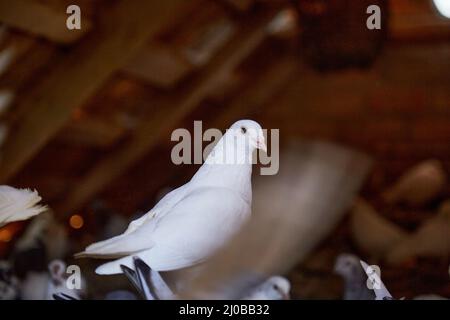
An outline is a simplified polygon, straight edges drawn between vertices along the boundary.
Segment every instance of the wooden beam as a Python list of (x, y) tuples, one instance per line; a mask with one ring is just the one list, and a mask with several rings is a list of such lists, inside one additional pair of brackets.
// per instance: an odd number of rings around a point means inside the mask
[[(266, 68), (251, 73), (251, 79), (245, 79), (246, 75), (242, 75), (243, 81), (247, 80), (248, 86), (234, 93), (235, 98), (218, 114), (209, 112), (203, 127), (225, 128), (235, 121), (261, 111), (292, 78), (297, 70), (298, 60), (297, 55), (287, 54), (285, 52), (267, 61)], [(174, 185), (189, 177), (191, 171), (167, 162), (166, 157), (154, 158), (149, 154), (139, 161), (138, 165), (134, 166), (132, 170), (127, 171), (126, 177), (120, 177), (121, 184), (107, 187), (107, 191), (102, 198), (115, 209), (126, 214), (135, 213), (144, 203), (149, 203), (156, 192), (166, 186)], [(116, 194), (123, 194), (124, 190), (129, 190), (131, 185), (135, 189), (124, 197), (117, 198)], [(167, 141), (167, 148), (162, 148), (168, 155), (171, 142)], [(267, 56), (264, 50), (257, 50), (257, 55)], [(151, 166), (151, 169), (146, 169), (145, 166)]]
[(177, 123), (193, 110), (208, 94), (215, 84), (219, 81), (238, 65), (246, 57), (267, 37), (266, 27), (275, 13), (274, 9), (256, 15), (252, 18), (247, 19), (234, 39), (226, 45), (223, 49), (198, 76), (179, 92), (171, 95), (169, 99), (159, 107), (155, 114), (142, 121), (142, 126), (137, 129), (131, 139), (121, 148), (97, 164), (83, 177), (58, 210), (67, 215), (82, 205), (127, 170), (159, 143), (162, 137), (169, 137), (169, 133)]
[(183, 2), (182, 0), (156, 1), (123, 0), (117, 3), (103, 14), (96, 29), (90, 33), (88, 37), (55, 63), (53, 69), (45, 75), (39, 85), (18, 104), (28, 111), (12, 133), (4, 146), (2, 160), (0, 164), (0, 182), (6, 181), (22, 168), (68, 120), (73, 110), (81, 105), (96, 91), (101, 87), (105, 80), (122, 67), (146, 44), (150, 36), (158, 32)]
[(219, 0), (230, 6), (236, 10), (241, 12), (249, 10), (251, 7), (255, 2), (255, 0)]
[(82, 14), (81, 25), (81, 29), (69, 30), (66, 26), (66, 21), (69, 15), (64, 11), (59, 11), (49, 6), (34, 0), (16, 0), (12, 1), (6, 0), (0, 0), (0, 21), (12, 27), (29, 32), (36, 35), (43, 36), (48, 39), (55, 42), (68, 44), (78, 40), (92, 28), (92, 23), (88, 19), (84, 19)]
[[(66, 20), (68, 16), (64, 10), (59, 10), (34, 0), (20, 0), (12, 2), (5, 0), (0, 0), (0, 21), (8, 25), (31, 34), (41, 36), (53, 42), (66, 45), (71, 44), (77, 41), (84, 35), (94, 29), (94, 24), (87, 15), (82, 15), (82, 28), (79, 30), (69, 30), (66, 26)], [(157, 86), (166, 87), (172, 86), (190, 71), (194, 67), (179, 55), (173, 51), (159, 44), (149, 42), (145, 47), (132, 58), (125, 66), (124, 71), (149, 81)], [(80, 5), (83, 14), (83, 6)]]
[(112, 146), (115, 143), (125, 134), (126, 130), (125, 128), (112, 122), (114, 120), (109, 120), (90, 118), (89, 118), (78, 121), (72, 121), (59, 132), (56, 138), (58, 141), (62, 141), (66, 143), (75, 144), (99, 148), (104, 148)]
[(162, 45), (154, 43), (149, 43), (134, 57), (129, 62), (124, 68), (123, 71), (140, 78), (149, 81), (154, 84), (165, 88), (172, 87), (181, 79), (187, 75), (193, 69), (193, 65), (176, 52)]
[(389, 37), (394, 42), (431, 42), (442, 41), (447, 42), (450, 38), (450, 20), (441, 16), (434, 7), (431, 1), (397, 0), (389, 2), (390, 15), (389, 24)]
[(277, 57), (277, 61), (267, 65), (267, 69), (254, 79), (255, 83), (251, 84), (249, 88), (243, 92), (228, 106), (224, 112), (217, 116), (213, 124), (214, 127), (219, 127), (230, 124), (256, 111), (258, 111), (281, 90), (282, 90), (288, 81), (293, 76), (298, 65), (298, 58), (291, 55), (284, 55)]

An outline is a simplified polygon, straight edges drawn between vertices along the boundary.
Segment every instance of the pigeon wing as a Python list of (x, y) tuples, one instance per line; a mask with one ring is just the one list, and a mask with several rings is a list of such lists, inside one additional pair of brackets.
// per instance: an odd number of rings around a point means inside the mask
[[(214, 187), (201, 187), (192, 192), (180, 201), (161, 219), (155, 225), (150, 235), (144, 226), (129, 235), (135, 237), (134, 241), (129, 238), (115, 242), (116, 250), (123, 252), (133, 246), (136, 251), (130, 251), (129, 255), (135, 255), (142, 259), (155, 271), (168, 271), (187, 267), (201, 262), (221, 246), (237, 231), (250, 214), (250, 205), (238, 193), (230, 189)], [(133, 268), (133, 258), (128, 256), (99, 266), (96, 271), (99, 274), (112, 274), (121, 273), (120, 264)], [(153, 244), (150, 249), (142, 250), (136, 242), (141, 242), (144, 237)]]
[[(151, 232), (151, 230), (154, 226), (155, 222), (165, 216), (176, 203), (181, 200), (185, 193), (188, 183), (172, 191), (162, 198), (155, 207), (141, 217), (131, 222), (124, 233), (115, 237), (89, 245), (84, 251), (74, 255), (78, 258), (84, 257), (107, 258), (116, 258), (127, 254), (131, 252), (139, 251), (147, 249), (151, 246), (151, 243), (146, 243), (142, 245), (135, 237), (135, 232), (144, 227), (145, 225), (146, 232)], [(136, 244), (136, 246), (132, 248), (128, 246), (123, 246), (124, 242), (131, 245)], [(123, 249), (118, 250), (119, 246)]]

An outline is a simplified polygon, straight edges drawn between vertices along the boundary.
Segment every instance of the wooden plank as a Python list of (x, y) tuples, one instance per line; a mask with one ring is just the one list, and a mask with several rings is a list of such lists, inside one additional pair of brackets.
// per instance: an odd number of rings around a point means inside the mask
[(63, 130), (59, 132), (56, 139), (65, 143), (74, 144), (99, 148), (104, 148), (112, 146), (115, 143), (125, 134), (126, 130), (125, 128), (112, 122), (112, 120), (89, 118), (78, 121), (73, 121), (66, 125)]
[(36, 35), (43, 36), (52, 41), (60, 43), (72, 43), (78, 40), (92, 28), (92, 23), (88, 19), (84, 19), (82, 14), (81, 25), (81, 29), (69, 30), (66, 26), (66, 21), (68, 16), (65, 11), (59, 11), (46, 5), (34, 0), (0, 0), (0, 21), (8, 25), (31, 33)]
[(53, 69), (46, 74), (38, 86), (19, 103), (24, 109), (28, 111), (12, 133), (4, 146), (2, 162), (0, 164), (0, 181), (4, 182), (14, 175), (22, 166), (26, 164), (66, 122), (75, 108), (79, 106), (96, 91), (100, 88), (104, 81), (138, 53), (152, 35), (159, 31), (183, 1), (175, 0), (160, 2), (144, 2), (137, 0), (119, 1), (105, 13), (96, 29), (90, 33), (88, 37), (55, 63)]
[(254, 196), (251, 220), (223, 250), (219, 252), (202, 267), (202, 272), (198, 273), (185, 288), (189, 288), (181, 298), (238, 299), (261, 278), (276, 274), (284, 274), (304, 259), (313, 251), (320, 242), (330, 234), (345, 214), (368, 171), (371, 161), (366, 155), (335, 145), (319, 142), (304, 142), (300, 144), (293, 143), (280, 156), (280, 171), (276, 176), (256, 176), (253, 192)]
[(142, 121), (142, 126), (137, 129), (129, 142), (93, 167), (80, 181), (58, 210), (64, 214), (68, 214), (79, 207), (109, 184), (156, 146), (162, 137), (167, 137), (171, 129), (197, 106), (208, 94), (215, 84), (230, 72), (266, 38), (266, 27), (275, 12), (267, 11), (248, 19), (234, 38), (210, 63), (198, 76), (179, 92), (170, 95), (170, 99), (160, 105), (156, 113)]

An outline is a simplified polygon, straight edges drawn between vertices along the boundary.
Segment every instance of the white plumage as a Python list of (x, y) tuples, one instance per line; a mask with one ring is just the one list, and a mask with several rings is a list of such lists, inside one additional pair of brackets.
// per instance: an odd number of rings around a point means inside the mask
[(48, 209), (44, 206), (37, 205), (41, 200), (41, 198), (36, 191), (32, 191), (29, 189), (17, 189), (3, 184), (0, 188), (0, 227), (10, 222), (26, 220)]
[(95, 269), (98, 274), (114, 274), (121, 273), (120, 264), (133, 268), (133, 255), (143, 259), (154, 271), (169, 271), (194, 265), (203, 261), (227, 242), (250, 216), (252, 195), (251, 185), (252, 159), (252, 152), (258, 148), (265, 150), (264, 136), (260, 124), (250, 120), (242, 120), (233, 124), (214, 148), (202, 166), (189, 182), (165, 195), (156, 206), (139, 219), (132, 221), (123, 234), (104, 241), (93, 244), (77, 255), (79, 257), (118, 258)]
[(285, 278), (281, 276), (272, 276), (265, 281), (260, 285), (255, 288), (242, 299), (245, 300), (288, 300), (290, 297), (290, 291), (291, 285), (289, 281)]

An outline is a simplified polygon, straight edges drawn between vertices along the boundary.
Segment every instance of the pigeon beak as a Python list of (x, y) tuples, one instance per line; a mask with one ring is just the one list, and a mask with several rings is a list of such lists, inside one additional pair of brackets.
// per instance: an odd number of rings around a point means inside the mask
[(264, 137), (259, 137), (261, 138), (257, 138), (256, 143), (257, 148), (263, 150), (265, 152), (267, 152), (267, 147), (264, 140)]

